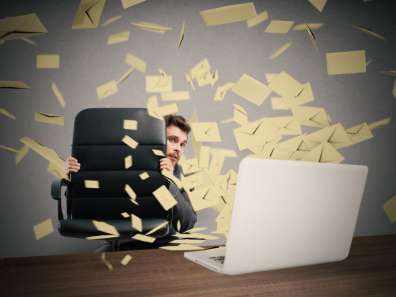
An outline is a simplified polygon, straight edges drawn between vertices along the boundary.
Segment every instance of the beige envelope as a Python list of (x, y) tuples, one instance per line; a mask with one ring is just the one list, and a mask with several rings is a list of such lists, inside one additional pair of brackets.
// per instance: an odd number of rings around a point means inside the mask
[(292, 98), (296, 97), (301, 93), (305, 86), (292, 77), (292, 76), (285, 71), (283, 71), (271, 79), (268, 85), (269, 88), (273, 91), (280, 95), (281, 97)]
[(133, 67), (137, 70), (143, 73), (147, 72), (146, 71), (146, 62), (134, 55), (130, 53), (128, 53), (126, 54), (125, 63)]
[(265, 30), (266, 33), (283, 34), (285, 34), (289, 32), (289, 31), (292, 27), (294, 23), (294, 21), (276, 20), (272, 20), (268, 25)]
[(314, 132), (307, 135), (304, 138), (305, 145), (311, 150), (319, 144), (325, 141), (331, 144), (335, 148), (339, 148), (349, 146), (351, 142), (350, 138), (347, 133), (345, 129), (341, 123), (339, 123), (326, 127)]
[(238, 82), (232, 87), (232, 91), (236, 94), (240, 96), (250, 102), (258, 106), (260, 106), (264, 101), (270, 95), (272, 91), (268, 86), (252, 77), (244, 73), (240, 78)]
[(282, 117), (277, 117), (269, 118), (269, 119), (273, 126), (274, 126), (280, 130), (278, 131), (280, 135), (301, 135), (302, 133), (301, 127), (299, 121), (298, 121), (292, 116), (286, 116)]
[(9, 40), (27, 37), (30, 37), (48, 32), (45, 26), (41, 22), (37, 15), (34, 13), (30, 14), (11, 17), (7, 17), (0, 20), (0, 41), (5, 40)]
[(28, 137), (21, 137), (20, 141), (38, 154), (47, 160), (56, 168), (58, 172), (63, 172), (63, 177), (64, 179), (68, 179), (68, 178), (64, 171), (64, 162), (53, 149), (43, 146), (32, 139)]
[(292, 108), (292, 112), (294, 116), (300, 123), (302, 125), (310, 127), (315, 127), (322, 128), (328, 126), (329, 126), (329, 121), (328, 116), (325, 110), (326, 109), (316, 107), (306, 106), (297, 106), (299, 107), (294, 107)]
[(191, 123), (191, 127), (194, 137), (197, 142), (220, 142), (221, 138), (217, 123), (215, 122), (197, 122), (195, 123)]
[(152, 32), (158, 33), (162, 33), (162, 34), (168, 31), (172, 30), (172, 28), (170, 27), (164, 26), (159, 24), (147, 22), (133, 22), (130, 24), (137, 27), (140, 29)]
[(201, 16), (207, 26), (214, 26), (226, 24), (243, 21), (246, 21), (253, 18), (257, 15), (254, 4), (253, 2), (248, 2), (244, 3), (224, 6), (206, 10), (199, 11)]
[(51, 114), (39, 112), (35, 112), (34, 116), (34, 120), (37, 122), (49, 124), (58, 125), (64, 126), (64, 117), (62, 116)]
[(327, 163), (341, 163), (344, 159), (344, 158), (330, 143), (326, 142), (323, 142), (320, 144), (311, 151), (307, 153), (303, 156), (301, 160), (304, 161), (309, 161)]
[(223, 84), (225, 85), (218, 86), (213, 100), (216, 101), (222, 101), (229, 90), (231, 90), (235, 83), (229, 82), (227, 83)]
[(167, 92), (172, 92), (173, 88), (172, 80), (172, 76), (166, 75), (158, 75), (154, 76), (146, 76), (146, 92), (162, 93)]
[(22, 81), (0, 81), (0, 88), (20, 89), (25, 89), (30, 88), (27, 84)]
[(88, 29), (95, 28), (99, 25), (101, 16), (106, 2), (106, 0), (81, 0), (78, 8), (72, 25), (72, 29)]
[(361, 123), (350, 128), (346, 129), (346, 133), (347, 133), (349, 137), (351, 142), (350, 145), (356, 144), (370, 139), (374, 137), (367, 123)]

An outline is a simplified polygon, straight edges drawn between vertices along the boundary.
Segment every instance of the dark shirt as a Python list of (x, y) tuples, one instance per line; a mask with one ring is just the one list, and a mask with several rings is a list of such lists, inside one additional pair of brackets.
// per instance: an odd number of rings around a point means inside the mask
[[(197, 216), (194, 210), (187, 194), (184, 189), (180, 190), (176, 185), (171, 182), (169, 188), (169, 190), (174, 197), (177, 201), (177, 205), (174, 207), (173, 214), (171, 230), (171, 234), (175, 233), (177, 229), (177, 222), (180, 221), (180, 231), (178, 232), (183, 232), (192, 228), (195, 224), (197, 220)], [(182, 173), (182, 169), (177, 163), (172, 174), (179, 179)]]

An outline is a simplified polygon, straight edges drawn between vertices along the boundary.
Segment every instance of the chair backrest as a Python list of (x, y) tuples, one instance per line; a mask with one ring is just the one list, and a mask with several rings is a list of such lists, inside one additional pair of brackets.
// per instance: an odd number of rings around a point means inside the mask
[[(72, 174), (68, 197), (68, 217), (74, 219), (91, 219), (102, 220), (122, 219), (122, 212), (133, 213), (141, 218), (168, 218), (169, 213), (164, 210), (152, 194), (161, 185), (169, 185), (167, 180), (161, 174), (159, 168), (159, 161), (161, 157), (154, 154), (152, 150), (157, 149), (166, 153), (166, 129), (164, 121), (149, 116), (146, 109), (142, 108), (92, 108), (81, 111), (75, 118), (72, 151), (72, 155), (81, 163), (80, 172)], [(138, 206), (131, 202), (125, 188), (126, 184), (130, 185), (137, 195)], [(122, 140), (125, 135), (132, 137), (139, 145), (134, 149), (126, 145)], [(124, 129), (124, 120), (135, 120), (137, 124), (137, 130)], [(99, 189), (85, 187), (85, 180), (94, 180), (99, 182)], [(124, 159), (128, 156), (132, 156), (132, 167), (125, 169)], [(138, 176), (143, 172), (147, 172), (150, 177), (144, 180)]]

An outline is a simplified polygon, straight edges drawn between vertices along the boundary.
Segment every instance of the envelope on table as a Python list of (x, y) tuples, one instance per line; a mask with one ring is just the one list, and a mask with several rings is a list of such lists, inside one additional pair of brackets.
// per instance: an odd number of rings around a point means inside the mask
[(330, 143), (326, 142), (323, 142), (320, 144), (311, 151), (305, 154), (301, 160), (304, 161), (309, 161), (327, 163), (341, 163), (344, 159), (344, 158)]
[(32, 13), (32, 14), (23, 15), (12, 17), (7, 17), (0, 20), (0, 40), (9, 40), (16, 39), (24, 37), (29, 37), (41, 34), (48, 32), (45, 26), (44, 26), (36, 14)]
[(72, 25), (72, 29), (86, 29), (95, 28), (99, 25), (101, 16), (106, 2), (106, 0), (81, 0), (76, 14)]
[(198, 122), (194, 123), (191, 123), (191, 128), (193, 132), (195, 140), (198, 142), (219, 142), (221, 141), (221, 137), (219, 131), (218, 126), (216, 122)]
[(300, 106), (292, 108), (292, 112), (294, 116), (300, 123), (302, 125), (310, 127), (317, 127), (322, 128), (328, 126), (329, 126), (329, 119), (325, 109), (316, 107), (303, 106)]

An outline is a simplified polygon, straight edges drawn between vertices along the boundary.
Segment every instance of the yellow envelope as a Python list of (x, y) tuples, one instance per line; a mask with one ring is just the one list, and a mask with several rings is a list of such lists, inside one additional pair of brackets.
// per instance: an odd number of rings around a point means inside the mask
[(106, 21), (101, 24), (102, 27), (104, 27), (108, 26), (113, 23), (121, 19), (122, 17), (122, 15), (118, 15), (118, 16), (111, 17), (106, 20)]
[(179, 34), (178, 44), (178, 48), (180, 48), (182, 43), (184, 39), (185, 29), (185, 22), (183, 21), (181, 30)]
[(299, 121), (301, 125), (312, 127), (325, 128), (323, 127), (329, 126), (329, 120), (326, 111), (322, 108), (306, 106), (299, 106), (297, 107), (293, 107), (292, 110), (293, 115), (295, 119)]
[(36, 56), (36, 68), (39, 69), (58, 69), (60, 64), (60, 62), (59, 55), (55, 54), (42, 54)]
[(140, 241), (149, 243), (153, 243), (156, 239), (157, 238), (141, 234), (137, 234), (133, 236), (132, 237), (132, 238), (137, 240)]
[(154, 197), (156, 198), (163, 208), (164, 210), (168, 210), (173, 207), (177, 204), (177, 202), (173, 196), (169, 191), (163, 184), (162, 186), (157, 189), (153, 192)]
[(135, 120), (124, 120), (123, 123), (123, 129), (132, 130), (137, 130), (138, 128), (138, 122)]
[(172, 86), (172, 76), (166, 75), (161, 75), (157, 76), (147, 76), (145, 77), (146, 87), (146, 92), (150, 93), (151, 92), (163, 93), (166, 92), (172, 92), (173, 87)]
[(121, 263), (121, 265), (125, 266), (129, 264), (129, 263), (132, 259), (132, 256), (131, 256), (128, 254), (124, 256), (120, 263)]
[(254, 17), (246, 21), (248, 28), (254, 27), (263, 22), (269, 18), (268, 12), (267, 11), (263, 11), (259, 14), (258, 14)]
[(149, 235), (155, 233), (156, 231), (161, 229), (165, 227), (168, 223), (169, 222), (166, 222), (162, 223), (158, 225), (145, 234), (145, 235)]
[(27, 37), (30, 37), (48, 32), (46, 28), (42, 23), (39, 18), (35, 13), (30, 13), (32, 14), (23, 15), (12, 17), (7, 17), (0, 20), (0, 42), (5, 40), (9, 40)]
[(340, 148), (348, 146), (351, 144), (351, 140), (345, 129), (341, 123), (339, 123), (323, 128), (312, 133), (308, 134), (304, 137), (304, 141), (307, 148), (310, 150), (317, 146), (319, 144), (323, 142), (327, 142), (331, 144), (335, 148)]
[(27, 84), (22, 81), (0, 81), (0, 88), (4, 88), (19, 89), (25, 89), (30, 88)]
[(139, 143), (136, 141), (131, 137), (127, 135), (125, 135), (122, 140), (123, 144), (124, 143), (133, 149), (137, 149), (135, 148), (137, 147)]
[(281, 135), (298, 135), (302, 134), (302, 132), (300, 124), (293, 116), (285, 116), (283, 117), (277, 117), (269, 118), (269, 121), (270, 119), (272, 125), (273, 125), (278, 129), (278, 133)]
[(160, 117), (163, 117), (170, 114), (174, 114), (178, 113), (179, 110), (177, 104), (175, 103), (172, 104), (164, 105), (157, 108), (157, 112)]
[(359, 143), (370, 139), (374, 137), (367, 123), (361, 123), (350, 128), (346, 129), (346, 132), (349, 137), (351, 142), (350, 145)]
[(294, 23), (293, 21), (279, 20), (274, 20), (269, 23), (265, 30), (266, 33), (281, 34), (285, 34), (289, 32), (289, 31), (292, 27)]
[(117, 82), (113, 80), (114, 81), (110, 81), (97, 87), (96, 92), (97, 90), (97, 95), (99, 100), (102, 100), (117, 93), (118, 91), (118, 89)]
[(188, 91), (177, 91), (173, 92), (169, 92), (163, 93), (161, 95), (161, 99), (164, 101), (184, 101), (190, 99), (190, 95)]
[[(20, 150), (15, 149), (4, 145), (0, 145), (0, 149), (4, 149), (2, 150), (8, 151), (14, 153), (18, 153)], [(25, 147), (24, 145), (23, 147)]]
[(97, 230), (104, 233), (108, 233), (107, 234), (119, 236), (120, 235), (118, 231), (114, 226), (102, 221), (91, 220)]
[(165, 157), (165, 155), (163, 151), (158, 149), (152, 149), (153, 154), (157, 156), (164, 157)]
[(135, 68), (132, 67), (128, 69), (116, 82), (117, 85), (121, 84), (124, 81), (129, 77), (134, 70)]
[(56, 84), (53, 81), (51, 84), (51, 88), (54, 94), (57, 99), (57, 100), (62, 107), (63, 109), (65, 106), (65, 101), (63, 96)]
[(307, 0), (320, 12), (322, 12), (327, 2), (327, 0)]
[(384, 119), (373, 122), (369, 124), (368, 125), (371, 131), (372, 130), (373, 130), (380, 127), (388, 125), (390, 123), (391, 119), (389, 116), (388, 118), (384, 118)]
[(385, 37), (373, 31), (366, 27), (362, 26), (352, 25), (352, 27), (374, 37), (375, 37), (384, 41), (386, 41)]
[(260, 106), (264, 101), (271, 93), (271, 89), (263, 83), (244, 73), (237, 83), (232, 87), (232, 91), (236, 94), (247, 100), (252, 103)]
[(396, 196), (393, 197), (383, 204), (383, 208), (390, 222), (393, 223), (396, 221)]
[(81, 0), (74, 19), (72, 25), (72, 29), (86, 29), (95, 28), (99, 25), (102, 14), (106, 1), (107, 0)]
[(136, 200), (137, 196), (135, 192), (130, 185), (126, 184), (125, 183), (124, 190), (128, 195), (131, 201), (132, 202), (137, 205), (139, 205)]
[(301, 160), (304, 161), (320, 162), (325, 163), (341, 163), (344, 159), (344, 158), (331, 144), (327, 142), (323, 142), (316, 147), (311, 151), (307, 153), (303, 156)]
[(64, 117), (62, 116), (51, 114), (39, 112), (35, 112), (34, 116), (34, 120), (37, 122), (49, 124), (58, 125), (64, 126)]
[(292, 42), (288, 42), (284, 44), (283, 45), (273, 52), (269, 58), (271, 59), (269, 60), (273, 60), (277, 58), (285, 52), (292, 44)]
[(52, 225), (52, 221), (50, 218), (38, 224), (34, 225), (33, 229), (36, 240), (39, 240), (45, 237), (54, 232), (53, 223)]
[(100, 188), (99, 181), (97, 180), (84, 180), (84, 184), (85, 188), (92, 189), (98, 189)]
[(134, 26), (138, 27), (140, 29), (148, 31), (162, 34), (168, 31), (172, 30), (172, 28), (170, 27), (164, 26), (159, 24), (147, 22), (132, 22), (131, 24)]
[(123, 9), (126, 9), (133, 6), (137, 5), (146, 1), (147, 0), (121, 0), (122, 5)]
[(0, 114), (1, 114), (9, 118), (14, 120), (16, 119), (15, 115), (11, 114), (10, 112), (3, 108), (0, 108)]
[(130, 53), (128, 53), (126, 54), (125, 63), (133, 67), (137, 70), (143, 73), (147, 72), (146, 71), (146, 62), (134, 55)]
[(322, 27), (323, 25), (323, 23), (301, 23), (303, 24), (298, 24), (294, 26), (292, 30), (297, 31), (302, 31), (306, 30), (307, 25), (311, 30), (316, 30)]
[(198, 122), (194, 123), (191, 123), (191, 127), (194, 137), (194, 139), (198, 142), (219, 142), (221, 141), (221, 137), (219, 131), (218, 126), (216, 122)]
[(160, 248), (165, 250), (172, 251), (189, 251), (197, 250), (201, 250), (205, 249), (203, 248), (202, 247), (189, 244), (180, 244), (178, 245), (172, 245), (160, 246)]
[(229, 5), (211, 9), (200, 11), (200, 15), (207, 26), (214, 26), (226, 24), (243, 21), (246, 21), (253, 18), (257, 15), (254, 4), (255, 3), (249, 2), (240, 4), (233, 5)]
[(127, 156), (124, 159), (124, 168), (127, 169), (131, 168), (133, 164), (133, 159), (131, 155)]
[(116, 44), (124, 42), (127, 42), (129, 39), (130, 32), (128, 31), (124, 31), (122, 32), (116, 33), (109, 36), (107, 40), (107, 44), (109, 45)]
[(269, 88), (281, 96), (287, 98), (293, 98), (297, 96), (301, 93), (304, 88), (304, 86), (285, 71), (282, 71), (282, 72), (271, 79), (271, 80), (268, 85)]
[(365, 50), (357, 50), (355, 51), (348, 51), (340, 52), (326, 53), (326, 57), (327, 69), (328, 75), (351, 74), (360, 73), (366, 73), (366, 61)]
[(139, 231), (140, 232), (144, 231), (143, 230), (143, 224), (141, 219), (137, 216), (133, 214), (131, 214), (131, 220), (132, 228), (133, 228)]
[(216, 101), (222, 101), (224, 98), (227, 92), (232, 89), (232, 88), (235, 84), (236, 83), (229, 82), (227, 83), (223, 84), (225, 85), (218, 86), (213, 100)]
[(142, 172), (144, 173), (139, 174), (139, 178), (143, 180), (145, 180), (150, 177), (148, 173), (146, 172)]
[(41, 145), (32, 139), (28, 137), (21, 137), (20, 141), (38, 154), (50, 162), (56, 168), (58, 172), (62, 172), (63, 176), (63, 178), (68, 180), (68, 178), (64, 171), (64, 160), (61, 159), (56, 152), (52, 149)]
[(122, 212), (121, 214), (123, 218), (129, 218), (130, 216), (130, 214), (126, 212)]

